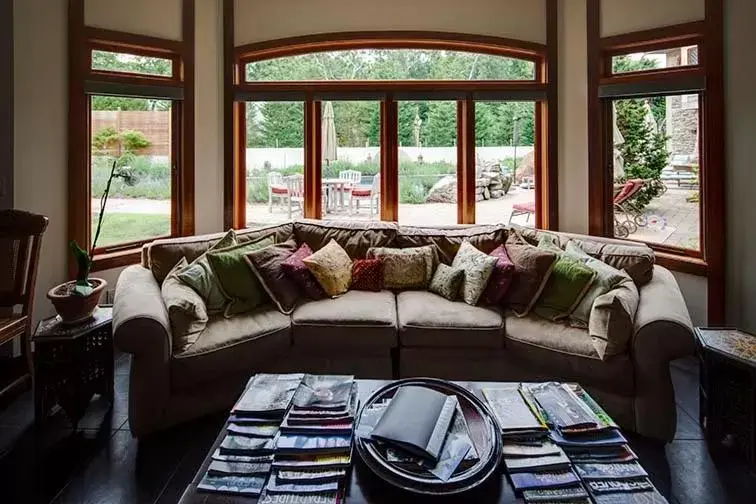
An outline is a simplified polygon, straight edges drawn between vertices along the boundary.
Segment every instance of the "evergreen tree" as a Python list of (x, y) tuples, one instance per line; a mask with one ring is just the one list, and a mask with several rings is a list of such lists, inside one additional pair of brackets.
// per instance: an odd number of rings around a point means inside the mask
[(282, 102), (266, 102), (261, 105), (261, 124), (260, 147), (302, 147), (304, 140), (304, 108), (302, 103)]
[(424, 141), (424, 145), (436, 147), (446, 147), (455, 145), (457, 137), (457, 123), (456, 118), (457, 110), (457, 106), (456, 102), (444, 101), (431, 101), (428, 109), (427, 126), (423, 135)]

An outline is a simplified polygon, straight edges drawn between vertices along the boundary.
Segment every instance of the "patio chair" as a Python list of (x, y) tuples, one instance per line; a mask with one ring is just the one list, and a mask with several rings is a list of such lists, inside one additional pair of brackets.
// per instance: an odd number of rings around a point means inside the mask
[(617, 237), (623, 238), (637, 232), (639, 226), (642, 227), (647, 225), (647, 219), (642, 209), (634, 201), (642, 188), (647, 184), (643, 179), (632, 179), (626, 181), (624, 184), (615, 188), (615, 195), (613, 200), (615, 233)]
[(278, 172), (273, 171), (268, 173), (268, 185), (269, 213), (272, 213), (272, 206), (274, 197), (278, 198), (279, 204), (283, 206), (289, 195), (287, 187), (283, 179), (283, 176)]
[(294, 203), (298, 206), (300, 211), (303, 211), (304, 195), (304, 175), (297, 174), (284, 177), (285, 185), (286, 183), (288, 206), (288, 216), (290, 220), (292, 217)]
[(338, 177), (340, 179), (349, 182), (340, 188), (351, 200), (351, 196), (352, 190), (358, 187), (361, 181), (362, 175), (361, 171), (353, 170), (345, 170), (339, 172)]
[[(380, 191), (380, 174), (376, 174), (373, 179), (371, 186), (357, 186), (353, 188), (350, 195), (349, 206), (350, 213), (359, 211), (360, 200), (368, 200), (369, 204), (370, 216), (380, 213), (379, 205)], [(356, 209), (353, 210), (353, 201), (356, 202)]]
[(530, 202), (526, 203), (513, 204), (512, 211), (510, 215), (509, 224), (515, 216), (526, 215), (526, 222), (528, 222), (531, 214), (535, 216), (535, 202)]

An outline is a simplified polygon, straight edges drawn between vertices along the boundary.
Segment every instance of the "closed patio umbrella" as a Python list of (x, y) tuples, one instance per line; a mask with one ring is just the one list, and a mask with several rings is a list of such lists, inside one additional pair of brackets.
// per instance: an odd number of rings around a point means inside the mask
[(331, 161), (337, 160), (337, 139), (335, 126), (334, 113), (332, 103), (329, 101), (324, 104), (321, 123), (322, 141), (322, 153), (323, 159), (328, 166)]
[(620, 147), (624, 144), (624, 138), (618, 126), (616, 105), (612, 104), (613, 112), (613, 175), (615, 180), (624, 176), (625, 175), (624, 168), (624, 160), (620, 151)]
[(645, 111), (644, 122), (650, 129), (654, 133), (658, 133), (658, 126), (651, 107), (650, 103), (647, 98), (644, 102), (644, 107)]

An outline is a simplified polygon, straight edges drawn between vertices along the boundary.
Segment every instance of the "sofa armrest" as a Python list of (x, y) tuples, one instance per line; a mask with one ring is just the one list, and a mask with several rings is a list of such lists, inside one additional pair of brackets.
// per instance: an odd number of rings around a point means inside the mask
[(635, 361), (646, 360), (668, 362), (674, 359), (694, 354), (695, 350), (693, 327), (687, 307), (676, 280), (670, 271), (655, 264), (653, 278), (649, 283), (639, 289), (640, 300), (636, 314), (632, 342), (632, 351)]
[(167, 362), (171, 353), (172, 338), (168, 312), (163, 300), (160, 287), (150, 270), (138, 265), (128, 267), (121, 272), (116, 286), (113, 313), (113, 325), (114, 343), (121, 350), (128, 353), (149, 355), (154, 358), (159, 357)]

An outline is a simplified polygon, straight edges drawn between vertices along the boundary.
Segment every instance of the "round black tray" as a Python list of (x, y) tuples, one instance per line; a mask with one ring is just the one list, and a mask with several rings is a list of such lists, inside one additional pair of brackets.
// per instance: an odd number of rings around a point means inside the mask
[(395, 381), (375, 391), (363, 404), (357, 417), (355, 429), (359, 426), (363, 411), (376, 403), (393, 396), (400, 387), (410, 385), (427, 387), (449, 395), (455, 395), (465, 416), (473, 442), (480, 458), (478, 462), (463, 471), (455, 472), (449, 480), (445, 482), (426, 472), (415, 472), (387, 462), (373, 444), (361, 438), (357, 438), (355, 442), (358, 453), (367, 466), (378, 476), (385, 481), (397, 487), (412, 492), (429, 495), (451, 495), (472, 489), (486, 481), (497, 470), (502, 452), (500, 429), (497, 422), (485, 403), (472, 392), (456, 384), (443, 380), (431, 378), (410, 378)]

